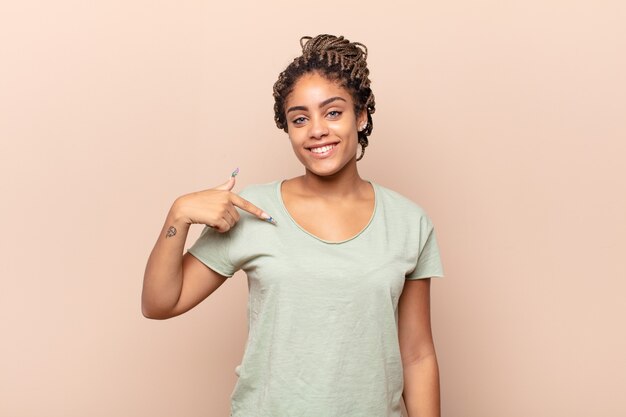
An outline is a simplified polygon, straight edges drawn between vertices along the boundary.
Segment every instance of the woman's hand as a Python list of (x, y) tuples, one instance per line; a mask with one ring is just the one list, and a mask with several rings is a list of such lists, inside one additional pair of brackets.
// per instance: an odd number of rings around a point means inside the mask
[(235, 176), (239, 170), (235, 170), (228, 181), (216, 187), (184, 195), (177, 198), (170, 209), (160, 234), (151, 253), (145, 269), (142, 296), (142, 312), (145, 317), (156, 319), (165, 319), (179, 315), (194, 307), (213, 292), (224, 282), (226, 277), (208, 267), (189, 253), (183, 255), (184, 247), (188, 233), (191, 224), (205, 224), (223, 233), (231, 229), (240, 218), (238, 207), (262, 219), (275, 223), (271, 217), (258, 207), (231, 191), (235, 184)]
[(235, 207), (238, 207), (268, 222), (275, 224), (273, 218), (255, 205), (236, 194), (231, 191), (235, 184), (235, 176), (239, 170), (235, 170), (228, 181), (216, 187), (184, 195), (176, 199), (171, 210), (177, 219), (188, 224), (204, 224), (213, 228), (222, 233), (226, 232), (232, 228), (241, 217)]

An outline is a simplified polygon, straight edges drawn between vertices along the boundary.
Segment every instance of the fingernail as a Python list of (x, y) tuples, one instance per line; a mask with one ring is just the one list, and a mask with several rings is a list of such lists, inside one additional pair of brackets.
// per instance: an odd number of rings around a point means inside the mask
[(264, 212), (263, 211), (262, 216), (264, 219), (266, 221), (275, 225), (277, 224), (273, 217), (268, 214)]
[(238, 167), (231, 173), (231, 177), (235, 177), (239, 172), (239, 168)]

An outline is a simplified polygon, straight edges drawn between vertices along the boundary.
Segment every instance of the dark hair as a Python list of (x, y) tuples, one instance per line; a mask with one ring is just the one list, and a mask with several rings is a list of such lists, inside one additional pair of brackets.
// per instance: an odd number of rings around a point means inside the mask
[(273, 88), (275, 119), (277, 127), (287, 132), (287, 123), (285, 111), (285, 102), (288, 96), (292, 91), (295, 83), (302, 75), (313, 72), (318, 72), (329, 80), (338, 82), (342, 87), (346, 88), (353, 98), (355, 115), (359, 116), (363, 110), (367, 110), (367, 126), (363, 130), (358, 132), (358, 141), (361, 145), (361, 155), (357, 158), (357, 162), (363, 157), (365, 148), (368, 144), (368, 137), (371, 133), (373, 128), (372, 115), (375, 111), (375, 99), (370, 87), (369, 72), (366, 61), (367, 57), (367, 48), (361, 43), (349, 41), (342, 36), (337, 36), (322, 34), (315, 37), (304, 36), (300, 40), (303, 54), (295, 58), (279, 76)]

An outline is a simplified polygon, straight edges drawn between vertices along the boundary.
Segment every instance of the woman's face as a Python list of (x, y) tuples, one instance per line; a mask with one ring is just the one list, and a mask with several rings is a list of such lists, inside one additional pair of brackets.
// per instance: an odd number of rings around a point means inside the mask
[(308, 171), (321, 176), (333, 175), (343, 169), (356, 168), (356, 156), (358, 145), (358, 137), (357, 126), (361, 126), (367, 118), (364, 111), (358, 120), (354, 112), (354, 105), (351, 95), (345, 88), (317, 73), (313, 72), (302, 76), (295, 84), (285, 103), (288, 134), (295, 154)]

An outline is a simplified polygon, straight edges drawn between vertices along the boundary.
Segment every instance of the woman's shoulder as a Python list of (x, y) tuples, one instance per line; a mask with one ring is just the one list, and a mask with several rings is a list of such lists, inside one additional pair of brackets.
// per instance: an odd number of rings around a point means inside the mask
[(237, 194), (245, 198), (247, 197), (262, 196), (268, 195), (270, 193), (274, 193), (280, 181), (278, 180), (269, 182), (256, 184), (249, 184), (242, 188)]
[(254, 204), (258, 206), (267, 205), (273, 205), (277, 204), (278, 195), (277, 191), (280, 180), (275, 180), (269, 182), (246, 184), (239, 192), (235, 191), (238, 195)]
[(422, 206), (412, 199), (404, 195), (397, 191), (377, 183), (372, 182), (380, 193), (380, 200), (385, 205), (386, 209), (394, 212), (398, 211), (404, 213), (405, 215), (410, 213), (419, 217), (424, 217), (428, 218), (426, 211)]

